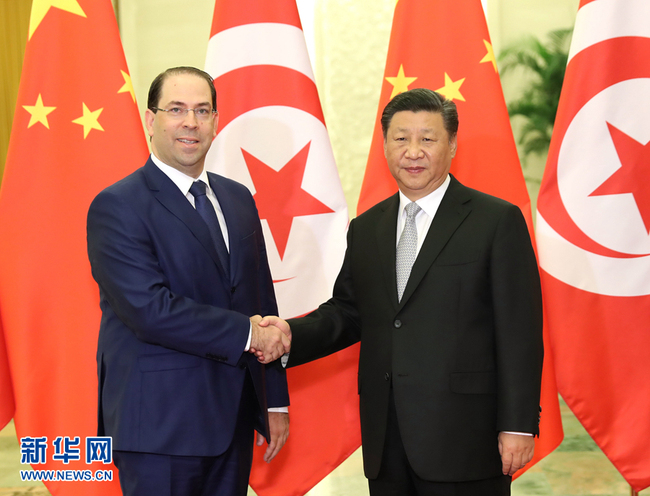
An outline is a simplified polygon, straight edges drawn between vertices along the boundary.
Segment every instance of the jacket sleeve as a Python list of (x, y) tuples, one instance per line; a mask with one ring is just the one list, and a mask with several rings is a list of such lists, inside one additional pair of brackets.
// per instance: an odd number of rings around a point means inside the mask
[(352, 278), (351, 253), (354, 236), (354, 219), (350, 225), (347, 236), (348, 245), (342, 266), (335, 283), (332, 298), (304, 317), (289, 320), (292, 332), (292, 346), (287, 367), (297, 366), (326, 356), (341, 350), (359, 341), (361, 337), (361, 327), (359, 315), (356, 305)]
[(99, 285), (102, 309), (108, 305), (113, 313), (142, 341), (182, 352), (218, 360), (235, 366), (242, 354), (248, 337), (250, 324), (248, 317), (239, 313), (200, 302), (173, 292), (168, 278), (161, 268), (152, 237), (149, 231), (156, 227), (148, 226), (123, 197), (106, 190), (96, 197), (89, 210), (87, 222), (88, 254), (93, 276)]
[(497, 427), (499, 431), (514, 431), (538, 434), (539, 406), (543, 355), (542, 300), (538, 267), (525, 220), (518, 207), (510, 206), (501, 217), (493, 240), (491, 256), (491, 290), (493, 299), (498, 391)]
[[(258, 219), (258, 231), (259, 235), (258, 244), (258, 249), (260, 256), (260, 264), (259, 277), (260, 293), (262, 296), (262, 315), (279, 315), (274, 289), (272, 277), (268, 261), (266, 247), (261, 225)], [(266, 365), (265, 375), (266, 379), (267, 401), (269, 408), (282, 407), (290, 406), (290, 402), (286, 374), (286, 370), (282, 367), (280, 359)], [(251, 197), (256, 214), (258, 218), (257, 210)]]

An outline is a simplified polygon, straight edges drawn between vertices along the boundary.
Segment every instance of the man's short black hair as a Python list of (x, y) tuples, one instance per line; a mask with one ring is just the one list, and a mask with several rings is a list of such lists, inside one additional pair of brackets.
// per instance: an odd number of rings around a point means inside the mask
[(436, 92), (429, 89), (421, 88), (417, 88), (399, 94), (392, 99), (386, 106), (382, 114), (381, 121), (383, 136), (386, 139), (389, 126), (395, 113), (403, 111), (441, 113), (445, 129), (451, 138), (457, 134), (459, 123), (457, 109), (455, 103)]
[(151, 84), (148, 95), (147, 108), (152, 110), (159, 106), (162, 88), (164, 82), (168, 77), (183, 74), (191, 74), (204, 79), (208, 84), (210, 88), (212, 100), (212, 106), (213, 110), (217, 110), (217, 99), (216, 90), (214, 86), (213, 78), (205, 71), (193, 67), (185, 66), (170, 68), (158, 75)]

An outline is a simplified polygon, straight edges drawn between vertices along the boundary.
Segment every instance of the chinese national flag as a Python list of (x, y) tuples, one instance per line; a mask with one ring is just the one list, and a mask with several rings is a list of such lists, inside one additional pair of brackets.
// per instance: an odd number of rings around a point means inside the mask
[[(63, 0), (55, 2), (37, 1), (33, 3), (20, 87), (0, 197), (0, 308), (15, 405), (14, 417), (18, 437), (47, 437), (45, 463), (32, 465), (37, 470), (113, 470), (113, 482), (46, 482), (52, 495), (120, 495), (115, 467), (101, 463), (86, 464), (86, 437), (96, 435), (97, 399), (96, 345), (100, 316), (98, 289), (92, 278), (86, 252), (86, 215), (90, 202), (99, 191), (141, 165), (147, 157), (147, 149), (112, 5), (110, 0)], [(66, 464), (53, 458), (57, 451), (53, 443), (57, 437), (79, 438), (79, 460)]]
[[(459, 116), (458, 151), (450, 172), (465, 185), (504, 199), (520, 207), (528, 223), (532, 237), (533, 233), (530, 203), (512, 134), (490, 38), (480, 0), (399, 0), (395, 11), (377, 119), (367, 166), (358, 205), (359, 214), (396, 192), (397, 186), (388, 169), (384, 156), (380, 117), (383, 109), (393, 96), (412, 88), (427, 88), (437, 91), (456, 103)], [(553, 368), (552, 355), (546, 347), (542, 385), (540, 437), (536, 439), (535, 456), (528, 468), (556, 448), (561, 442), (563, 435)]]
[[(214, 77), (218, 95), (219, 130), (206, 161), (208, 169), (234, 179), (248, 186), (254, 196), (262, 223), (281, 317), (288, 318), (304, 315), (329, 298), (344, 255), (348, 213), (332, 152), (298, 14), (295, 0), (217, 0), (207, 55), (206, 70)], [(360, 446), (357, 385), (358, 350), (355, 346), (323, 359), (289, 370), (291, 436), (280, 453), (268, 466), (261, 458), (266, 446), (256, 449), (250, 486), (261, 496), (303, 495)]]
[(554, 131), (538, 203), (537, 239), (550, 335), (555, 359), (558, 388), (570, 408), (602, 450), (633, 488), (638, 491), (650, 486), (650, 364), (647, 356), (650, 345), (650, 131), (650, 1), (582, 0), (578, 12)]

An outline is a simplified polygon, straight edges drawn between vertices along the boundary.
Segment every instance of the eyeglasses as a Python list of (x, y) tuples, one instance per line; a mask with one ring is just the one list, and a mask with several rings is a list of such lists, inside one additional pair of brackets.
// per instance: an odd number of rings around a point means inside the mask
[(195, 116), (197, 120), (204, 121), (208, 120), (211, 115), (218, 111), (207, 108), (200, 108), (192, 109), (194, 108), (173, 107), (169, 109), (165, 109), (156, 107), (149, 108), (154, 112), (159, 111), (166, 112), (170, 116), (174, 118), (185, 118), (188, 114), (189, 111), (193, 111)]

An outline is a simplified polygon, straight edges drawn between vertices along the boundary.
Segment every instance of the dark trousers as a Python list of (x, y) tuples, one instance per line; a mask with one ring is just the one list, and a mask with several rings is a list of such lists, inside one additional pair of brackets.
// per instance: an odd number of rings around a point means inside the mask
[(411, 467), (404, 449), (397, 420), (393, 394), (391, 389), (389, 405), (386, 439), (382, 456), (382, 462), (378, 478), (369, 480), (370, 496), (510, 496), (511, 476), (499, 476), (494, 478), (475, 481), (449, 482), (433, 482), (422, 479), (415, 473)]
[(119, 471), (119, 477), (122, 490), (124, 496), (246, 496), (252, 461), (254, 440), (253, 417), (257, 404), (252, 383), (247, 376), (232, 444), (222, 455), (210, 457), (167, 455), (114, 450), (113, 455), (115, 464)]

